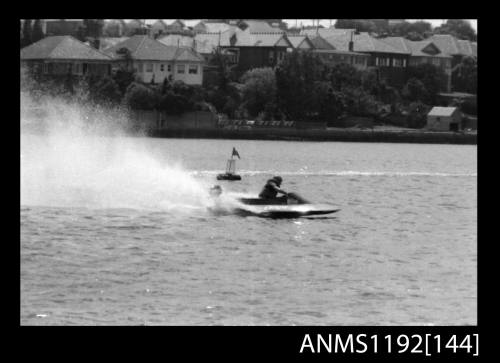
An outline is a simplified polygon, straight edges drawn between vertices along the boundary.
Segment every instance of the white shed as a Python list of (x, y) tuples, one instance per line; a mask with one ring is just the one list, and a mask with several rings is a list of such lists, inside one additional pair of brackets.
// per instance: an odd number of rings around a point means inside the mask
[(427, 123), (426, 128), (430, 130), (441, 131), (458, 131), (461, 129), (461, 125), (462, 115), (460, 111), (457, 107), (438, 107), (436, 106), (431, 109), (427, 116)]

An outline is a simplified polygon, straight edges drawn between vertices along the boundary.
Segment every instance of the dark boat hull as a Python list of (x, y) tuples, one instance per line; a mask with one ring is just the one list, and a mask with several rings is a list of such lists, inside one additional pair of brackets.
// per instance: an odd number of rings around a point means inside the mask
[(227, 173), (223, 174), (218, 174), (217, 176), (217, 180), (231, 180), (229, 181), (241, 180), (241, 176), (236, 174), (230, 174)]
[(237, 199), (243, 204), (237, 208), (237, 212), (243, 215), (249, 215), (274, 218), (295, 218), (303, 216), (322, 215), (334, 213), (341, 209), (336, 206), (325, 204), (317, 204), (311, 203), (294, 193), (289, 193), (287, 197), (274, 198), (270, 199), (254, 198), (241, 198)]

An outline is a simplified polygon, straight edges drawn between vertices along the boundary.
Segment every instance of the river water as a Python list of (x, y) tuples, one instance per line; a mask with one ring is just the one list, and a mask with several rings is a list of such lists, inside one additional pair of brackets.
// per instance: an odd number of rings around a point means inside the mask
[[(116, 136), (84, 136), (65, 132), (49, 135), (21, 134), (21, 276), (21, 325), (460, 325), (477, 323), (477, 146), (459, 145), (171, 139)], [(337, 205), (342, 209), (334, 215), (314, 218), (274, 219), (209, 213), (208, 187), (220, 183), (226, 196), (232, 193), (257, 194), (267, 178), (276, 174), (283, 176), (283, 189), (297, 192), (309, 200)], [(222, 171), (233, 147), (238, 150), (237, 171), (243, 179), (236, 182), (216, 182), (216, 174)]]

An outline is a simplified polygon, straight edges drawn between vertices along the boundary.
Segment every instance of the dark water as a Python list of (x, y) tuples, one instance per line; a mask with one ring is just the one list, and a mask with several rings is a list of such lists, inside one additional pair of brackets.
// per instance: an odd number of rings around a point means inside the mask
[[(364, 143), (333, 143), (219, 140), (143, 139), (76, 141), (46, 140), (32, 135), (21, 140), (21, 325), (85, 324), (94, 325), (215, 325), (460, 325), (477, 323), (477, 146)], [(222, 171), (234, 145), (243, 159), (236, 161), (241, 182), (218, 182), (226, 192), (256, 193), (270, 175), (281, 174), (285, 190), (297, 192), (310, 200), (340, 205), (341, 211), (331, 216), (280, 220), (212, 214), (207, 211), (206, 189), (216, 182), (215, 175)]]

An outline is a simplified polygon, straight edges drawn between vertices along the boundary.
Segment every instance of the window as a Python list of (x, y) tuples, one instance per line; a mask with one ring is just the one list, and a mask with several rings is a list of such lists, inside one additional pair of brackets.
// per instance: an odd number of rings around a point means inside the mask
[(394, 58), (393, 61), (393, 66), (398, 67), (403, 67), (404, 65), (405, 60), (403, 59), (398, 59)]
[(177, 73), (180, 74), (184, 74), (185, 72), (185, 65), (178, 65), (177, 68)]
[(82, 74), (82, 64), (80, 63), (75, 63), (74, 72), (75, 74), (80, 75)]
[(163, 72), (164, 72), (164, 64), (161, 64), (160, 67), (160, 71)]
[(141, 73), (143, 72), (143, 64), (144, 63), (140, 62), (137, 64), (138, 68), (138, 72)]
[(190, 74), (197, 74), (198, 72), (198, 66), (196, 65), (189, 65), (188, 72)]
[(43, 72), (44, 74), (48, 74), (49, 72), (49, 65), (48, 63), (44, 63), (43, 66)]
[(167, 71), (170, 72), (171, 72), (171, 66), (169, 63), (167, 66)]
[(438, 66), (440, 65), (440, 61), (439, 58), (434, 58), (433, 61), (433, 65)]
[(269, 53), (269, 61), (271, 64), (274, 60), (274, 53), (275, 52), (271, 51)]
[(146, 72), (153, 72), (153, 63), (146, 63)]

